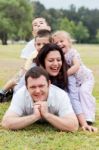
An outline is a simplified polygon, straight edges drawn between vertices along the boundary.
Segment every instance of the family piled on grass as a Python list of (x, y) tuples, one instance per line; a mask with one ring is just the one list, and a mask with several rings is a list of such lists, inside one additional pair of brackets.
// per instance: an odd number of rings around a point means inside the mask
[(56, 128), (63, 131), (74, 131), (78, 130), (79, 124), (85, 132), (87, 130), (90, 132), (96, 132), (97, 128), (93, 127), (92, 125), (95, 121), (95, 99), (92, 95), (92, 91), (94, 84), (94, 80), (93, 76), (92, 71), (85, 66), (82, 61), (78, 52), (72, 46), (72, 40), (68, 32), (62, 31), (57, 31), (51, 35), (51, 29), (44, 18), (35, 18), (32, 23), (32, 30), (34, 39), (29, 42), (23, 50), (21, 56), (23, 58), (27, 61), (24, 66), (20, 71), (17, 76), (12, 79), (8, 82), (6, 84), (3, 88), (0, 93), (0, 102), (6, 101), (6, 96), (9, 92), (8, 91), (13, 89), (13, 96), (9, 107), (2, 120), (2, 126), (8, 129), (16, 130), (17, 129), (21, 129), (36, 122), (40, 122), (47, 121)]

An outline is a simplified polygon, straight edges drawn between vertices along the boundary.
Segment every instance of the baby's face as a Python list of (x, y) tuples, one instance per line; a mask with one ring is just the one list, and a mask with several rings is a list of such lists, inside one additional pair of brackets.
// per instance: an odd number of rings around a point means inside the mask
[(49, 25), (48, 27), (46, 20), (43, 18), (36, 18), (32, 23), (32, 25), (33, 35), (36, 36), (37, 32), (42, 29), (46, 29), (50, 31), (51, 30)]
[(68, 49), (70, 48), (70, 44), (69, 40), (64, 36), (66, 35), (59, 34), (61, 35), (57, 35), (53, 37), (53, 42), (59, 46), (62, 50), (64, 54), (67, 53)]

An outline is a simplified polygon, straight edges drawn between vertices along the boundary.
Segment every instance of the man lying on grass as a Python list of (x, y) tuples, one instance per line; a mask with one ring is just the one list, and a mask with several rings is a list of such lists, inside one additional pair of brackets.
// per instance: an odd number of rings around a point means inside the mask
[(63, 131), (76, 131), (78, 128), (78, 122), (76, 116), (73, 111), (69, 98), (66, 92), (55, 86), (50, 84), (49, 77), (46, 71), (39, 67), (33, 67), (27, 72), (25, 76), (25, 80), (26, 86), (24, 86), (20, 89), (16, 93), (13, 97), (11, 104), (9, 108), (5, 114), (2, 121), (2, 126), (6, 128), (6, 129), (10, 129), (12, 130), (25, 128), (25, 127), (34, 123), (37, 121), (42, 120), (44, 120), (48, 122), (56, 128)]

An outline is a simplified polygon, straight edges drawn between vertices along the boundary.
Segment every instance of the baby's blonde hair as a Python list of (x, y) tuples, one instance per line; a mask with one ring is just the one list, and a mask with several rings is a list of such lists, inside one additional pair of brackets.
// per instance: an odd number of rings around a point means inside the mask
[(70, 33), (66, 32), (67, 31), (59, 30), (61, 31), (57, 31), (52, 34), (52, 39), (55, 39), (53, 38), (59, 36), (60, 38), (62, 34), (68, 41), (71, 47), (72, 45), (72, 44), (74, 40), (74, 39), (71, 38)]

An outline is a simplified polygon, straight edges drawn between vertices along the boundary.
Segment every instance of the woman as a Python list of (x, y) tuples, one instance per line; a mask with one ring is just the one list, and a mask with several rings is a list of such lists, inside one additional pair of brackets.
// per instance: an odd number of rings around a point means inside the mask
[(68, 79), (66, 71), (67, 71), (68, 67), (66, 63), (65, 62), (64, 56), (62, 51), (60, 47), (55, 44), (46, 44), (40, 51), (37, 57), (34, 61), (36, 64), (36, 65), (41, 66), (48, 72), (50, 77), (51, 83), (61, 88), (61, 89), (68, 90)]

